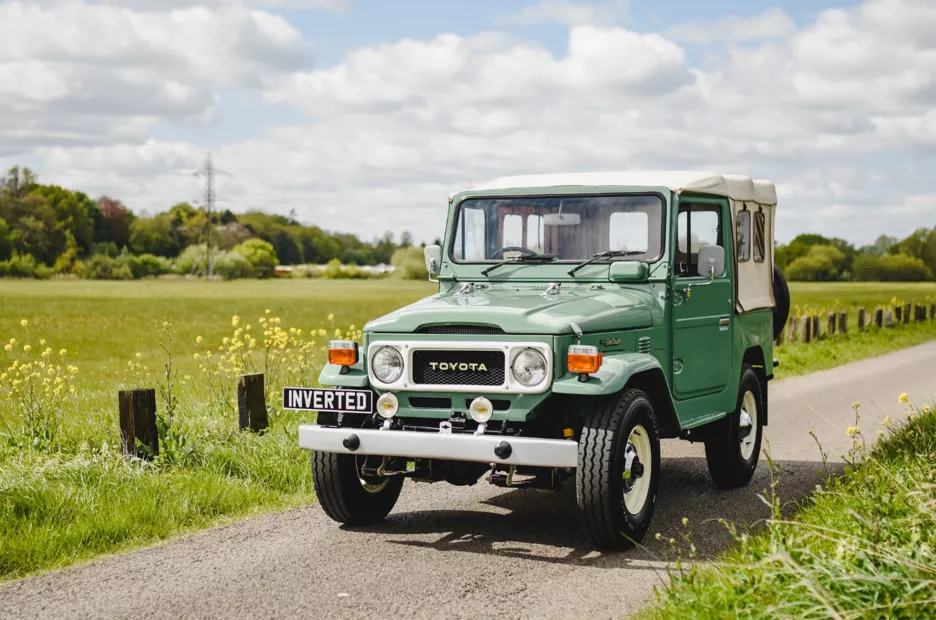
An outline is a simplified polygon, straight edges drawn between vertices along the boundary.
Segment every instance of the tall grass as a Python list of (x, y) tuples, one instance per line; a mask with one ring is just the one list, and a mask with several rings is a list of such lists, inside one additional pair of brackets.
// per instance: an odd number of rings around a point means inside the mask
[(709, 569), (694, 567), (673, 571), (668, 587), (657, 592), (656, 603), (642, 613), (643, 618), (919, 618), (936, 616), (936, 412), (931, 407), (913, 408), (909, 419), (891, 430), (890, 418), (873, 434), (887, 437), (872, 450), (868, 449), (858, 421), (846, 430), (854, 443), (844, 475), (830, 479), (792, 518), (784, 518), (775, 483), (763, 498), (772, 508), (772, 517), (757, 534), (732, 528), (737, 545)]

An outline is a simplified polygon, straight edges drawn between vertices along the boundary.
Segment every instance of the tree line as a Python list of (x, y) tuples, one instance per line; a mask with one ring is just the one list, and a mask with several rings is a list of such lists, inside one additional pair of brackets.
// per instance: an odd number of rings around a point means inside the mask
[(13, 167), (0, 180), (0, 276), (40, 277), (54, 273), (106, 278), (140, 277), (165, 273), (200, 273), (206, 271), (209, 234), (214, 250), (211, 266), (224, 277), (268, 276), (276, 265), (321, 264), (332, 262), (360, 266), (390, 264), (396, 250), (413, 246), (412, 234), (404, 231), (398, 244), (390, 231), (368, 243), (349, 233), (334, 233), (298, 222), (294, 215), (282, 216), (255, 210), (237, 215), (228, 210), (208, 214), (206, 210), (183, 201), (154, 216), (139, 216), (119, 200), (104, 195), (93, 199), (83, 192), (41, 183), (30, 168)]
[(918, 229), (904, 239), (886, 235), (880, 235), (872, 245), (856, 247), (842, 238), (830, 238), (815, 234), (801, 234), (787, 244), (778, 244), (775, 251), (775, 261), (789, 280), (826, 282), (835, 281), (934, 281), (936, 272), (936, 227)]

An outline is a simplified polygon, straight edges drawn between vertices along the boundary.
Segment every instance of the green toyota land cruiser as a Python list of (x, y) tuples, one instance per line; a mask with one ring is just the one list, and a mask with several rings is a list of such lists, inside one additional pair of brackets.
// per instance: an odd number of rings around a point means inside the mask
[(660, 439), (677, 438), (703, 442), (713, 483), (725, 489), (748, 484), (757, 465), (763, 428), (768, 422), (768, 383), (774, 374), (773, 341), (787, 320), (790, 293), (772, 257), (776, 193), (774, 184), (742, 176), (686, 172), (624, 172), (512, 177), (450, 196), (444, 245), (425, 248), (429, 277), (440, 286), (437, 294), (367, 323), (362, 342), (333, 341), (318, 383), (329, 388), (285, 388), (285, 408), (318, 411), (317, 424), (299, 427), (299, 446), (312, 451), (313, 483), (323, 510), (335, 521), (363, 526), (383, 519), (396, 504), (405, 478), (472, 486), (482, 480), (504, 487), (554, 489), (573, 477), (585, 532), (600, 549), (624, 549), (639, 543), (648, 531), (660, 482)]

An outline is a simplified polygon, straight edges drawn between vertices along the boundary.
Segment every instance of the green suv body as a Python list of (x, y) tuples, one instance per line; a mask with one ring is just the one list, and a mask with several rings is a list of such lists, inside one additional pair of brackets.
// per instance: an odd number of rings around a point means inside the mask
[(299, 427), (299, 446), (312, 450), (314, 481), (320, 502), (329, 516), (343, 523), (366, 524), (381, 520), (394, 506), (405, 478), (468, 485), (484, 482), (508, 487), (554, 489), (573, 477), (588, 536), (601, 548), (627, 548), (643, 539), (652, 516), (660, 475), (660, 438), (703, 441), (714, 483), (729, 488), (747, 484), (757, 465), (762, 429), (768, 422), (767, 387), (774, 371), (773, 342), (789, 313), (789, 290), (773, 263), (773, 234), (776, 193), (772, 183), (712, 173), (630, 172), (514, 177), (450, 196), (444, 245), (426, 247), (427, 268), (439, 293), (366, 324), (362, 343), (331, 342), (334, 359), (322, 372), (318, 382), (332, 389), (285, 392), (284, 406), (319, 410), (317, 424)]

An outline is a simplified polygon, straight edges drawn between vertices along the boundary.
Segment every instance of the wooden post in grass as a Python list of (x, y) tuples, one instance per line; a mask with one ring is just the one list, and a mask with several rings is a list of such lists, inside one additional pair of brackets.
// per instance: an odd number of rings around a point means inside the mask
[(798, 329), (800, 322), (800, 317), (791, 317), (788, 321), (789, 332), (788, 337), (788, 342), (793, 343), (798, 342)]
[(910, 322), (911, 303), (907, 302), (909, 303), (905, 303), (904, 308), (903, 323), (906, 324)]
[[(122, 453), (146, 459), (158, 454), (159, 446), (156, 419), (156, 408), (155, 389), (119, 390), (119, 421), (121, 432)], [(137, 441), (146, 448), (137, 449)]]
[(929, 310), (929, 317), (931, 321), (936, 319), (936, 304), (931, 304)]
[(883, 327), (883, 323), (884, 311), (882, 308), (877, 308), (875, 311), (874, 321), (875, 325), (879, 328)]
[(864, 307), (859, 307), (857, 310), (857, 327), (858, 331), (864, 331), (866, 326), (866, 311)]
[(800, 318), (801, 326), (801, 336), (802, 342), (806, 344), (810, 343), (812, 339), (811, 337), (812, 333), (811, 324), (811, 317), (805, 316)]
[(821, 315), (817, 314), (812, 317), (812, 340), (819, 340), (821, 334), (820, 330), (821, 326), (821, 321), (820, 316)]
[(268, 417), (265, 400), (264, 375), (261, 373), (255, 374), (239, 375), (237, 381), (237, 392), (239, 419), (239, 426), (241, 430), (249, 429), (255, 432), (260, 432), (266, 430), (268, 423)]
[(901, 305), (897, 305), (894, 309), (894, 313), (896, 320), (898, 323), (902, 322), (903, 312), (903, 306)]
[(843, 334), (847, 334), (847, 312), (841, 311), (838, 315), (838, 333)]
[(835, 334), (836, 330), (836, 314), (833, 312), (829, 312), (827, 316), (827, 332), (830, 336)]
[(892, 310), (889, 309), (884, 312), (884, 323), (885, 327), (892, 327), (894, 323), (894, 314)]

